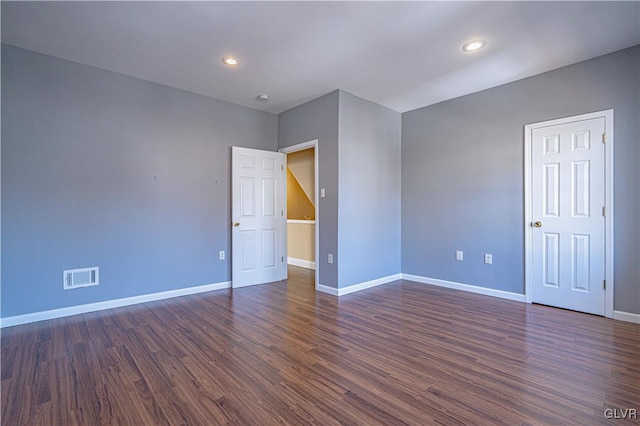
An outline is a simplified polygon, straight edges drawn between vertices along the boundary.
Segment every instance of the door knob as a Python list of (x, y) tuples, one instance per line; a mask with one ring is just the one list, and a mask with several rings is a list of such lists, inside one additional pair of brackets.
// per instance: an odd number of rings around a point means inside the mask
[(240, 223), (239, 222), (235, 222), (234, 221), (233, 226), (236, 227), (240, 226)]
[(537, 221), (533, 223), (533, 226), (537, 228), (538, 228), (542, 227), (542, 223), (541, 221)]

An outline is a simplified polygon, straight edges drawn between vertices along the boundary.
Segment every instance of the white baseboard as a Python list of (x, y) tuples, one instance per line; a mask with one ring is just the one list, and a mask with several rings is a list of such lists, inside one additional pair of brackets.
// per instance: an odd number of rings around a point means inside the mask
[(398, 273), (393, 275), (376, 279), (337, 289), (335, 288), (319, 284), (316, 288), (316, 290), (322, 292), (334, 295), (335, 296), (341, 296), (360, 291), (402, 279), (402, 274)]
[(336, 288), (320, 284), (317, 284), (316, 288), (316, 292), (317, 291), (335, 296), (339, 296), (338, 291)]
[(521, 302), (525, 302), (525, 295), (493, 289), (467, 284), (455, 282), (432, 278), (402, 273), (402, 279), (415, 282), (443, 287), (470, 292), (485, 295)]
[(368, 281), (338, 289), (338, 296), (340, 296), (367, 289), (377, 286), (385, 284), (398, 280), (402, 279), (402, 274), (396, 274)]
[[(223, 282), (161, 292), (76, 306), (13, 316), (0, 319), (0, 328), (4, 328), (24, 324), (115, 308), (177, 297), (230, 288), (231, 281)], [(338, 289), (326, 285), (318, 284), (315, 290), (335, 296), (341, 296), (392, 282), (400, 279), (475, 293), (522, 302), (526, 301), (524, 295), (466, 284), (401, 273), (396, 274)], [(622, 311), (614, 311), (613, 319), (640, 324), (640, 314), (630, 313)]]
[(199, 293), (230, 288), (231, 282), (223, 282), (179, 289), (125, 298), (111, 300), (75, 306), (44, 311), (9, 317), (0, 319), (0, 328), (8, 327), (35, 322), (86, 313), (143, 303)]
[(633, 323), (640, 324), (640, 314), (630, 313), (622, 311), (616, 311), (614, 310), (613, 314), (613, 318), (616, 320), (624, 321)]
[(288, 257), (287, 259), (287, 263), (291, 265), (314, 270), (316, 269), (316, 264), (315, 262), (296, 258)]

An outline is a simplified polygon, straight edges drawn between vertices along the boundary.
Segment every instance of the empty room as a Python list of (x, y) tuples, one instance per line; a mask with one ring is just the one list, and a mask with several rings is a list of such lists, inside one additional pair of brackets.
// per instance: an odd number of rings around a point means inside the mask
[(427, 425), (551, 425), (640, 424), (640, 1), (545, 2), (425, 1), (241, 1), (199, 2), (1, 1), (0, 285), (1, 425), (270, 425), (274, 424)]

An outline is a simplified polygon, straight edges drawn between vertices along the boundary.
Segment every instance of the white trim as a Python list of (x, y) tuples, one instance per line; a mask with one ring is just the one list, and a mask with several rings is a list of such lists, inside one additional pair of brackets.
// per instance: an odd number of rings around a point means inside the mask
[(529, 125), (525, 125), (524, 130), (524, 219), (523, 228), (524, 234), (525, 280), (525, 303), (532, 303), (532, 285), (530, 277), (533, 271), (532, 258), (532, 230), (530, 225), (532, 221), (532, 214), (531, 210), (532, 206), (532, 193), (531, 189), (532, 183), (532, 169), (531, 165), (532, 159), (532, 130)]
[(364, 290), (381, 285), (385, 284), (402, 279), (402, 273), (398, 273), (392, 275), (356, 284), (341, 288), (338, 289), (338, 295), (340, 296)]
[(300, 224), (313, 225), (316, 223), (315, 220), (303, 220), (291, 219), (287, 219), (287, 223), (290, 224)]
[(218, 290), (231, 288), (231, 281), (222, 282), (155, 293), (93, 303), (43, 311), (3, 318), (0, 321), (0, 328), (8, 327), (35, 322), (92, 312), (150, 302), (160, 300)]
[(473, 285), (455, 282), (432, 278), (402, 273), (402, 279), (404, 280), (454, 289), (495, 297), (521, 302), (525, 302), (525, 295), (494, 289)]
[(290, 257), (287, 257), (287, 264), (304, 268), (314, 270), (316, 269), (316, 263), (312, 261)]
[(622, 311), (618, 311), (614, 310), (613, 313), (613, 319), (616, 320), (624, 321), (637, 324), (640, 324), (640, 314), (630, 313)]
[[(122, 307), (183, 296), (231, 288), (231, 281), (222, 282), (131, 297), (69, 307), (14, 316), (0, 319), (0, 328), (4, 328), (41, 321), (92, 312)], [(325, 293), (335, 296), (341, 296), (399, 280), (404, 280), (491, 296), (515, 301), (524, 302), (524, 295), (472, 285), (408, 274), (400, 273), (339, 289), (320, 284), (316, 284), (316, 290)], [(640, 314), (631, 313), (620, 311), (614, 311), (612, 318), (617, 320), (640, 324)]]
[(336, 289), (336, 288), (331, 287), (323, 285), (317, 285), (316, 290), (336, 296), (341, 296), (360, 291), (402, 279), (402, 273), (398, 273), (392, 275), (356, 284), (346, 287)]
[[(300, 151), (311, 148), (314, 148), (314, 188), (314, 199), (315, 215), (316, 219), (315, 224), (315, 260), (314, 264), (317, 265), (315, 276), (315, 287), (317, 291), (328, 292), (321, 289), (324, 288), (330, 289), (331, 287), (324, 286), (319, 284), (320, 266), (319, 260), (320, 256), (319, 249), (320, 210), (319, 199), (319, 154), (318, 139), (314, 139), (309, 141), (283, 148), (278, 150), (280, 153), (287, 154)], [(284, 241), (285, 239), (285, 253), (288, 253), (287, 240), (287, 230), (285, 226)], [(285, 218), (287, 213), (286, 198), (286, 184), (285, 187)], [(286, 268), (285, 269), (285, 279), (288, 278)]]
[(317, 291), (335, 296), (339, 296), (339, 294), (338, 289), (328, 286), (320, 284), (316, 284), (316, 291)]
[(318, 139), (314, 139), (306, 142), (279, 149), (278, 151), (282, 153), (287, 154), (300, 151), (311, 148), (315, 148), (317, 147)]
[(605, 219), (605, 276), (607, 287), (605, 294), (605, 317), (614, 318), (613, 302), (614, 298), (614, 277), (613, 273), (614, 251), (613, 239), (614, 225), (613, 174), (614, 119), (614, 111), (610, 109), (601, 111), (530, 124), (524, 126), (525, 145), (524, 150), (524, 228), (525, 244), (524, 248), (525, 254), (525, 302), (531, 303), (532, 284), (530, 279), (532, 272), (532, 228), (528, 225), (532, 222), (531, 159), (532, 131), (535, 129), (584, 120), (603, 117), (605, 121), (606, 142), (605, 147), (605, 202), (607, 213)]
[(609, 318), (614, 317), (614, 234), (614, 200), (613, 196), (614, 184), (614, 175), (613, 171), (614, 159), (614, 112), (612, 109), (603, 111), (605, 119), (605, 132), (606, 136), (605, 151), (605, 205), (607, 210), (605, 220), (605, 277), (607, 284), (607, 288), (605, 294), (605, 316)]

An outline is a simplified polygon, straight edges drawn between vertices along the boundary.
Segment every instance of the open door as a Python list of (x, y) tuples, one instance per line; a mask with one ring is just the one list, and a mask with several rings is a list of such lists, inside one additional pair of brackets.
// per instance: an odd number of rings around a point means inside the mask
[(284, 207), (285, 197), (285, 155), (280, 153), (237, 147), (232, 147), (232, 287), (235, 288), (278, 281), (285, 278), (286, 266), (284, 249), (285, 225)]

